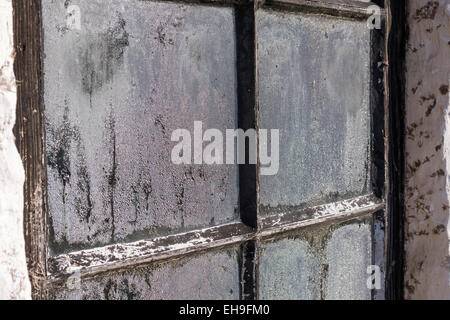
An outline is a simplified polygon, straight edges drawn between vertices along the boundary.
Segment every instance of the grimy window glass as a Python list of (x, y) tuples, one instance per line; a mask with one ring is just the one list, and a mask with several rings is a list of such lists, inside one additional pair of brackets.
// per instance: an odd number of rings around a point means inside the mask
[(67, 5), (62, 2), (43, 1), (44, 48), (44, 91), (48, 184), (50, 243), (51, 252), (59, 253), (119, 242), (150, 238), (238, 220), (238, 199), (237, 166), (180, 166), (171, 163), (171, 133), (178, 128), (192, 128), (194, 121), (203, 121), (204, 126), (223, 130), (237, 127), (235, 28), (232, 8), (140, 1), (117, 1), (71, 1), (72, 6), (78, 2), (82, 19), (80, 31), (65, 29)]
[(260, 185), (262, 214), (331, 202), (369, 193), (370, 173), (370, 30), (364, 21), (340, 20), (328, 17), (295, 13), (260, 10), (257, 15), (258, 41), (258, 69), (260, 128), (280, 128), (280, 171), (274, 176), (262, 176)]
[(143, 299), (183, 299), (187, 300), (196, 299), (239, 299), (239, 270), (238, 259), (239, 249), (233, 247), (218, 251), (211, 251), (207, 253), (182, 258), (182, 259), (163, 263), (156, 266), (150, 265), (116, 272), (112, 275), (102, 275), (82, 282), (79, 290), (68, 290), (62, 286), (51, 292), (51, 299), (68, 299), (72, 300), (101, 299), (111, 300), (116, 299), (126, 299), (130, 300)]
[[(25, 210), (29, 262), (34, 298), (71, 299), (341, 299), (385, 299), (390, 284), (384, 270), (392, 270), (392, 217), (389, 192), (392, 188), (390, 141), (389, 64), (386, 48), (393, 45), (389, 37), (390, 1), (320, 0), (212, 1), (69, 0), (65, 1), (33, 0), (36, 17), (42, 18), (33, 30), (32, 65), (39, 77), (25, 79), (37, 88), (37, 117), (31, 118), (32, 134), (19, 116), (18, 139), (27, 174)], [(229, 165), (175, 164), (171, 162), (172, 132), (181, 128), (193, 131), (195, 121), (201, 121), (205, 129), (279, 129), (279, 171), (273, 175), (263, 175), (261, 162)], [(18, 111), (27, 116), (30, 100), (19, 96)], [(368, 21), (375, 15), (380, 19), (380, 28), (369, 28)], [(79, 18), (79, 26), (68, 25), (67, 19)], [(16, 6), (28, 7), (28, 3), (17, 0)], [(382, 277), (371, 284), (368, 276)], [(16, 40), (29, 35), (24, 30)], [(27, 16), (26, 9), (16, 17)]]
[(371, 219), (365, 218), (331, 226), (327, 225), (307, 229), (291, 234), (287, 237), (265, 241), (261, 245), (261, 249), (259, 273), (260, 278), (259, 287), (259, 297), (265, 299), (371, 299), (371, 291), (366, 287), (367, 278), (366, 267), (372, 264), (372, 256)]

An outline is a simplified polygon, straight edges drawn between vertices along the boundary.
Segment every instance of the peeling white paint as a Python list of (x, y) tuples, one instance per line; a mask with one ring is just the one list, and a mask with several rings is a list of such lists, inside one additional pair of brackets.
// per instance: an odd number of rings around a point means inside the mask
[(175, 255), (180, 255), (193, 252), (201, 251), (202, 249), (232, 244), (244, 241), (250, 237), (250, 229), (241, 223), (230, 223), (218, 227), (206, 228), (184, 233), (163, 237), (156, 238), (152, 240), (142, 240), (130, 243), (126, 243), (116, 244), (73, 252), (59, 255), (50, 259), (50, 276), (53, 281), (63, 278), (76, 272), (80, 272), (82, 276), (87, 276), (111, 270), (125, 268), (140, 263), (146, 263), (157, 260), (167, 259)]
[(147, 240), (142, 240), (130, 243), (116, 244), (73, 252), (56, 256), (50, 259), (49, 266), (52, 282), (56, 283), (67, 276), (79, 272), (84, 278), (96, 274), (113, 270), (126, 268), (136, 264), (146, 263), (157, 260), (163, 260), (189, 253), (200, 251), (204, 249), (239, 243), (254, 238), (262, 237), (272, 234), (283, 232), (294, 228), (298, 228), (300, 224), (309, 225), (336, 219), (355, 217), (382, 209), (385, 204), (380, 200), (370, 195), (345, 201), (319, 206), (313, 208), (315, 213), (309, 219), (298, 222), (292, 223), (282, 215), (267, 223), (263, 222), (269, 229), (259, 232), (245, 226), (241, 223), (230, 223), (217, 227), (205, 228), (189, 232)]

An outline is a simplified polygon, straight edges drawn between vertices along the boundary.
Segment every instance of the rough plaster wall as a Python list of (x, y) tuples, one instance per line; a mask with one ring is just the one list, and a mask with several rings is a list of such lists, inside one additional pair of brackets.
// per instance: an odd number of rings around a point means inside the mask
[(409, 36), (406, 60), (407, 70), (406, 79), (406, 123), (407, 127), (406, 138), (407, 179), (406, 186), (406, 254), (405, 299), (450, 299), (449, 276), (449, 231), (450, 161), (450, 137), (449, 96), (448, 89), (450, 73), (450, 1), (446, 0), (434, 1), (410, 0), (408, 11)]
[(13, 71), (13, 46), (12, 23), (12, 11), (11, 0), (0, 0), (0, 7), (0, 126), (0, 299), (30, 299), (31, 293), (26, 264), (23, 233), (23, 197), (22, 188), (24, 181), (24, 173), (20, 157), (16, 148), (12, 131), (15, 120), (16, 94), (15, 79)]

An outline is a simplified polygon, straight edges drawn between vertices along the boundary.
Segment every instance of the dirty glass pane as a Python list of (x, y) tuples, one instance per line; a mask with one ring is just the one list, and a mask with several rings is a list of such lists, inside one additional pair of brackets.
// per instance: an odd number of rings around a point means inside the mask
[[(171, 142), (171, 133), (178, 128), (188, 129), (192, 133), (195, 120), (203, 121), (203, 130), (214, 128), (222, 130), (236, 127), (236, 90), (234, 17), (232, 8), (204, 6), (131, 0), (96, 1), (68, 1), (43, 1), (45, 114), (50, 238), (50, 248), (52, 254), (117, 242), (129, 241), (225, 223), (238, 219), (238, 196), (237, 167), (230, 165), (174, 165), (171, 161), (171, 150), (179, 142)], [(66, 23), (67, 13), (74, 6), (79, 8), (80, 27)]]
[(315, 226), (308, 229), (291, 234), (285, 238), (272, 240), (261, 243), (259, 263), (259, 298), (264, 299), (351, 299), (362, 300), (371, 299), (372, 290), (367, 287), (367, 267), (372, 264), (372, 218), (371, 216), (333, 226)]
[(327, 277), (325, 283), (325, 298), (330, 300), (343, 299), (366, 300), (371, 298), (371, 291), (367, 286), (367, 281), (368, 275), (366, 271), (368, 266), (372, 265), (372, 248), (371, 225), (368, 220), (367, 223), (346, 224), (332, 231), (324, 252), (327, 269)]
[(261, 254), (259, 260), (259, 298), (265, 300), (265, 299), (300, 300), (312, 300), (320, 298), (321, 265), (309, 243), (301, 239), (295, 239), (287, 238), (273, 242), (261, 243)]
[(79, 282), (71, 279), (64, 287), (52, 291), (50, 299), (67, 299), (74, 300), (85, 299), (118, 300), (175, 299), (239, 299), (239, 280), (238, 249), (231, 248), (183, 258), (179, 260), (137, 268), (97, 277)]
[(258, 33), (258, 48), (260, 129), (279, 129), (280, 157), (278, 174), (261, 176), (261, 202), (263, 214), (294, 210), (307, 206), (326, 203), (364, 194), (368, 191), (370, 160), (370, 115), (369, 111), (370, 75), (370, 32), (363, 21), (340, 20), (335, 18), (311, 15), (259, 10), (257, 15)]

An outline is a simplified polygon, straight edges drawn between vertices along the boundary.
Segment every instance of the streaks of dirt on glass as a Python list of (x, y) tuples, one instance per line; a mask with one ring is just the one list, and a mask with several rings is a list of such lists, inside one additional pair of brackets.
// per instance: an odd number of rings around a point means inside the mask
[(223, 130), (236, 127), (236, 86), (234, 24), (232, 8), (140, 1), (82, 1), (73, 0), (70, 5), (79, 5), (81, 19), (80, 30), (66, 28), (66, 9), (63, 2), (43, 1), (44, 51), (44, 87), (46, 142), (48, 165), (48, 193), (51, 254), (55, 254), (117, 242), (131, 241), (235, 221), (238, 217), (238, 187), (236, 166), (178, 166), (172, 164), (170, 156), (172, 147), (177, 142), (171, 142), (171, 131), (180, 128), (192, 129), (194, 120), (202, 120), (205, 127)]

